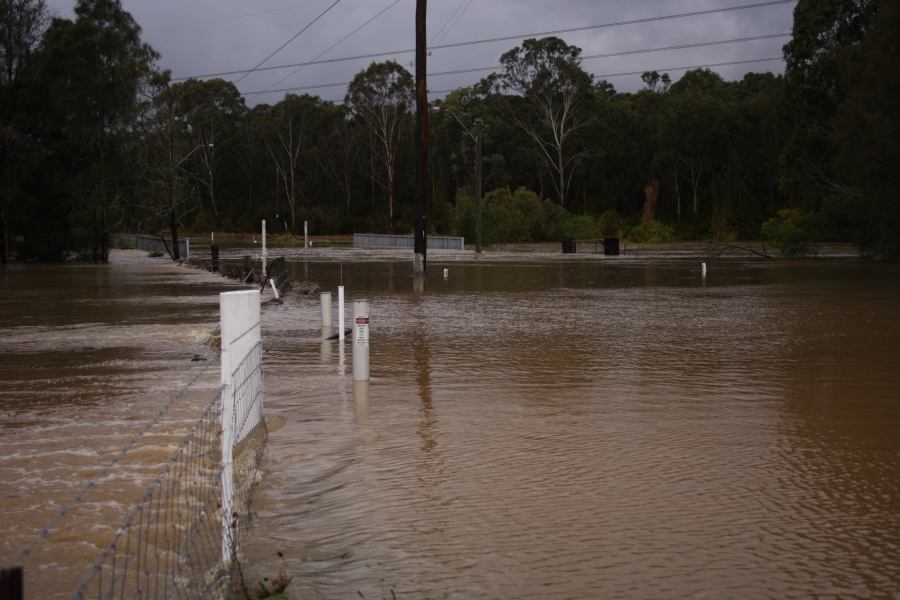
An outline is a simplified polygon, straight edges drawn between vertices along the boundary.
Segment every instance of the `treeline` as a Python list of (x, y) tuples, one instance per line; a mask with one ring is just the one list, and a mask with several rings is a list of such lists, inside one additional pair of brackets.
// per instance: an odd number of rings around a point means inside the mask
[[(786, 76), (752, 73), (735, 83), (703, 69), (689, 71), (674, 83), (666, 73), (646, 72), (638, 93), (618, 93), (608, 81), (595, 81), (581, 67), (581, 50), (555, 37), (529, 41), (501, 55), (497, 71), (474, 85), (450, 92), (430, 115), (429, 226), (434, 231), (474, 237), (475, 141), (477, 120), (483, 146), (484, 242), (552, 240), (615, 234), (646, 240), (770, 238), (795, 255), (815, 241), (854, 241), (876, 256), (896, 258), (900, 252), (900, 208), (891, 175), (898, 158), (896, 41), (900, 28), (897, 3), (873, 0), (799, 0), (792, 39), (785, 47)], [(374, 63), (354, 77), (342, 105), (307, 95), (287, 95), (278, 104), (249, 106), (233, 84), (219, 79), (176, 81), (156, 67), (158, 55), (140, 39), (140, 28), (116, 0), (78, 0), (74, 19), (48, 19), (44, 0), (0, 0), (0, 119), (0, 221), (4, 262), (13, 250), (20, 257), (59, 258), (72, 250), (92, 259), (106, 259), (110, 231), (125, 229), (179, 235), (182, 229), (250, 231), (266, 218), (271, 229), (297, 232), (306, 220), (316, 233), (410, 232), (413, 224), (413, 79), (395, 62)]]

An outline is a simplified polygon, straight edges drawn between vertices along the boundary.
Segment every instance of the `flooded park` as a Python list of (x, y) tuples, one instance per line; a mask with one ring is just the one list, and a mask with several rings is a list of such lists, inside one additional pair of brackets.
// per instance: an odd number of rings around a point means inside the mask
[[(323, 292), (345, 285), (348, 300), (369, 300), (371, 381), (363, 386), (351, 380), (352, 342), (323, 340), (319, 295), (287, 293), (282, 304), (262, 307), (267, 445), (252, 503), (253, 521), (243, 567), (248, 582), (286, 573), (289, 598), (408, 598), (889, 597), (900, 585), (900, 267), (847, 258), (789, 261), (736, 258), (712, 260), (704, 281), (698, 257), (666, 254), (615, 257), (519, 251), (429, 253), (429, 275), (423, 287), (414, 285), (410, 252), (325, 248), (283, 250), (294, 281), (315, 283)], [(218, 292), (241, 289), (236, 281), (121, 250), (105, 265), (13, 265), (0, 272), (0, 478), (3, 482), (1, 560), (11, 562), (23, 546), (31, 548), (24, 562), (29, 597), (66, 598), (119, 524), (123, 510), (145, 487), (219, 380), (206, 342), (218, 323)], [(41, 528), (121, 445), (192, 379), (196, 383), (96, 493), (71, 509), (64, 527), (42, 537)], [(249, 250), (225, 250), (223, 260), (237, 260)]]

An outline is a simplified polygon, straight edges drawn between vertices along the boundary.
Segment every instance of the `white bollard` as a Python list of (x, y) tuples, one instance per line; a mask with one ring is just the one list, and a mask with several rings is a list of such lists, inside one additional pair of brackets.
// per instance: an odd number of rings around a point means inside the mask
[(322, 318), (322, 326), (330, 328), (332, 327), (332, 296), (331, 292), (324, 292), (320, 294)]
[(267, 257), (266, 234), (266, 221), (262, 219), (261, 231), (262, 255), (262, 275), (265, 277), (267, 274)]
[(702, 279), (705, 280), (707, 276), (707, 265), (704, 261), (702, 264), (701, 262), (701, 271)]
[(368, 300), (357, 300), (353, 302), (353, 381), (365, 381), (369, 380), (369, 321)]
[(342, 341), (345, 339), (345, 318), (344, 295), (344, 286), (338, 286), (338, 318), (339, 336), (339, 340)]
[(448, 279), (449, 275), (449, 271), (446, 267), (444, 270), (443, 268), (443, 277), (444, 279)]
[(269, 278), (269, 280), (274, 296), (276, 300), (280, 299), (279, 293), (276, 285), (275, 284), (274, 279)]
[(308, 233), (308, 222), (304, 220), (304, 248), (308, 248), (309, 246)]

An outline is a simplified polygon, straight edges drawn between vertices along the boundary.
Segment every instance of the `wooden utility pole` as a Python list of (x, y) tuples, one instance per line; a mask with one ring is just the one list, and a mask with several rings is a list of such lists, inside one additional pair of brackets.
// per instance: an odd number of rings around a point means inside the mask
[(416, 32), (416, 63), (415, 67), (416, 85), (416, 145), (417, 161), (415, 189), (415, 227), (414, 250), (414, 276), (424, 276), (427, 271), (427, 198), (428, 114), (426, 63), (426, 16), (427, 0), (416, 0), (415, 28)]

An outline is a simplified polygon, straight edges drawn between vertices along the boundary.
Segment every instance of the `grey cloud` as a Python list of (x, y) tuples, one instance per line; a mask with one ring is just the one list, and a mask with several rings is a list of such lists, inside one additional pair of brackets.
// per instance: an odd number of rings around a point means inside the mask
[[(327, 0), (265, 0), (253, 3), (240, 0), (123, 0), (123, 5), (145, 29), (144, 38), (161, 54), (160, 65), (178, 76), (251, 68), (330, 4)], [(443, 42), (454, 42), (627, 20), (753, 3), (757, 0), (473, 0)], [(791, 31), (793, 4), (787, 4), (718, 14), (572, 33), (561, 36), (568, 42), (581, 47), (586, 55)], [(762, 57), (779, 56), (787, 38), (585, 61), (584, 68), (597, 75), (731, 61)], [(277, 65), (309, 60), (389, 4), (392, 0), (343, 0), (331, 12), (266, 64)], [(327, 55), (333, 57), (412, 48), (414, 44), (414, 0), (404, 0)], [(517, 44), (513, 40), (433, 52), (428, 69), (439, 71), (496, 65), (500, 54)], [(347, 82), (370, 61), (356, 61), (306, 67), (278, 87)], [(433, 0), (429, 4), (429, 39), (437, 33), (459, 4), (459, 0)], [(238, 84), (243, 92), (266, 89), (291, 71), (287, 70), (251, 74)], [(741, 78), (747, 71), (782, 71), (781, 62), (771, 62), (716, 68), (727, 79)], [(450, 89), (476, 82), (484, 73), (434, 77), (428, 84), (432, 90)], [(635, 90), (642, 84), (637, 76), (611, 78), (618, 90)], [(74, 0), (48, 0), (51, 8), (69, 17)], [(346, 90), (336, 87), (314, 91), (324, 98), (338, 101)], [(282, 93), (254, 96), (250, 103), (278, 101)], [(412, 54), (398, 54), (394, 59), (411, 69)], [(263, 12), (267, 14), (233, 19), (228, 17)], [(218, 18), (210, 23), (188, 24)], [(675, 80), (681, 73), (672, 71)]]

